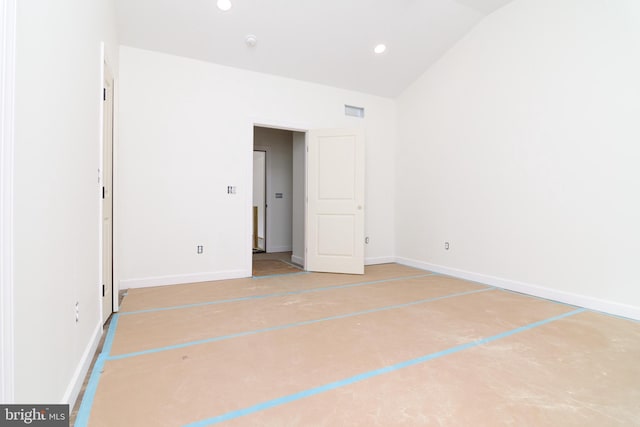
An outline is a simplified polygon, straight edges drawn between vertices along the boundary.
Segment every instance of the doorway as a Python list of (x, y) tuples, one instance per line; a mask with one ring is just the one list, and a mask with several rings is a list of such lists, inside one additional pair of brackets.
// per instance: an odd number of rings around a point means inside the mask
[[(305, 162), (304, 151), (305, 133), (291, 130), (260, 126), (253, 126), (253, 199), (252, 208), (253, 222), (252, 243), (254, 266), (258, 260), (275, 268), (278, 263), (284, 268), (290, 269), (296, 263), (295, 269), (301, 267), (304, 262), (303, 254), (304, 240), (304, 180)], [(271, 260), (270, 264), (263, 260)]]
[(356, 274), (364, 274), (364, 133), (357, 129), (310, 130), (301, 131), (253, 124), (253, 150), (266, 151), (265, 232), (265, 254), (251, 254), (255, 267), (256, 258), (267, 256), (271, 258), (275, 255), (284, 262), (311, 271)]

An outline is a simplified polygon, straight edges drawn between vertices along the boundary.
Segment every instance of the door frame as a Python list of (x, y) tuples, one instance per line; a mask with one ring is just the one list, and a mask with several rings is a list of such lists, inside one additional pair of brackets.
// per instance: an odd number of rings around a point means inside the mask
[[(251, 160), (248, 164), (252, 165), (253, 161), (254, 141), (254, 127), (261, 127), (305, 133), (305, 147), (307, 143), (307, 133), (312, 127), (307, 123), (298, 122), (268, 118), (250, 117), (247, 128), (248, 132), (247, 141), (246, 158)], [(245, 238), (246, 245), (245, 272), (246, 277), (252, 277), (252, 241), (251, 237), (253, 225), (252, 222), (253, 191), (253, 169), (251, 166), (251, 171), (245, 179), (245, 185), (247, 189), (245, 203), (247, 215), (246, 217)], [(306, 231), (306, 203), (305, 205), (304, 226)], [(306, 270), (306, 257), (303, 269)], [(306, 175), (306, 156), (305, 158), (305, 177)], [(265, 225), (265, 234), (267, 233), (266, 224)], [(267, 163), (269, 157), (267, 153)], [(267, 175), (267, 181), (270, 179)]]
[(268, 241), (268, 218), (269, 218), (267, 209), (268, 207), (268, 202), (267, 202), (269, 183), (270, 179), (269, 172), (269, 164), (270, 158), (269, 147), (261, 146), (254, 146), (253, 149), (254, 152), (258, 151), (265, 153), (264, 176), (264, 187), (263, 191), (264, 197), (263, 215), (264, 237), (264, 252), (267, 253), (268, 251), (267, 243)]
[(0, 4), (0, 83), (3, 95), (0, 101), (0, 244), (0, 375), (2, 379), (0, 387), (0, 402), (9, 404), (15, 402), (15, 385), (14, 368), (15, 364), (14, 317), (14, 262), (13, 226), (14, 192), (13, 182), (14, 176), (15, 118), (16, 16), (16, 6), (17, 0), (3, 0)]

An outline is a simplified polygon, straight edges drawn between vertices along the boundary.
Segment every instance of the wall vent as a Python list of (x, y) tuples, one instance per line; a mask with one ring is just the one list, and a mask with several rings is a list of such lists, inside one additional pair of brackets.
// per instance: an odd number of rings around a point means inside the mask
[(364, 118), (364, 108), (362, 107), (353, 106), (349, 105), (345, 105), (345, 115), (348, 116), (356, 117), (360, 118)]

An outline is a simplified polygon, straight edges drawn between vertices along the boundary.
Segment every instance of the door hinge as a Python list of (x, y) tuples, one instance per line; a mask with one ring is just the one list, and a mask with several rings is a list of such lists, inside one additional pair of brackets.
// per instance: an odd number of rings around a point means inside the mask
[(102, 199), (106, 198), (105, 197), (105, 188), (106, 187), (102, 186)]
[(103, 88), (103, 101), (106, 101), (106, 88)]
[(102, 297), (105, 297), (106, 293), (106, 287), (104, 283), (102, 286)]

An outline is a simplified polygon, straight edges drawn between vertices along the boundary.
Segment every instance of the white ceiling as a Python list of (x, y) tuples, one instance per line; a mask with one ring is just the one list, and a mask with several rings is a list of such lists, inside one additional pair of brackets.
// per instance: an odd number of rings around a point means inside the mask
[[(512, 0), (232, 0), (233, 8), (227, 12), (218, 11), (215, 0), (117, 0), (121, 44), (262, 72), (389, 97), (397, 96), (479, 21), (487, 15)], [(386, 43), (388, 52), (378, 56), (373, 54), (373, 47), (379, 43)], [(244, 41), (247, 34), (254, 34), (258, 41), (254, 48), (249, 48)]]

